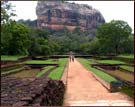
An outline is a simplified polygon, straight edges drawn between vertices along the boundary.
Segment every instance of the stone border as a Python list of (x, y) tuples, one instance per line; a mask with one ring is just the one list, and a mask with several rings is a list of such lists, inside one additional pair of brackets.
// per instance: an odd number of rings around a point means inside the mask
[(92, 74), (95, 78), (97, 80), (109, 91), (112, 90), (110, 88), (110, 84), (105, 81), (95, 74), (93, 72)]
[(63, 82), (65, 86), (65, 89), (67, 85), (68, 73), (69, 61), (68, 59), (67, 65), (66, 63), (64, 71), (61, 78), (61, 79)]
[[(96, 74), (92, 73), (92, 74), (95, 78), (97, 80), (110, 92), (115, 92), (120, 91), (118, 90), (122, 88), (118, 86), (114, 87), (111, 83), (108, 83), (98, 76)], [(112, 82), (113, 82), (113, 81), (112, 80)]]

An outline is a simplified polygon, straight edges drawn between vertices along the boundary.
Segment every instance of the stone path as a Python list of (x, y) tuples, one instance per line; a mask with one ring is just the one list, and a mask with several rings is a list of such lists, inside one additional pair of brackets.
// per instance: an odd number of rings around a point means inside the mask
[(65, 95), (64, 106), (134, 106), (133, 99), (132, 99), (126, 95), (120, 92), (111, 93), (103, 86), (102, 85), (99, 81), (97, 81), (90, 71), (89, 71), (82, 66), (76, 59), (74, 62), (69, 62), (67, 86), (66, 94)]

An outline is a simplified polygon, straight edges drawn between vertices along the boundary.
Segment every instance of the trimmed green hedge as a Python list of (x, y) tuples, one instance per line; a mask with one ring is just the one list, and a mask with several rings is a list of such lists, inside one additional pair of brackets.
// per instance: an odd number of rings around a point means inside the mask
[(57, 68), (48, 75), (48, 77), (49, 77), (54, 80), (60, 80), (61, 78), (65, 67), (61, 66), (63, 67), (59, 67)]
[(55, 67), (53, 66), (48, 66), (46, 67), (35, 76), (37, 77), (41, 77), (48, 71), (53, 68)]
[(115, 60), (97, 60), (96, 62), (103, 64), (124, 64), (126, 63), (121, 61)]
[(51, 60), (28, 60), (30, 61), (26, 61), (25, 64), (57, 64), (59, 63)]
[(52, 71), (48, 76), (49, 77), (54, 80), (60, 80), (64, 71), (66, 63), (67, 63), (68, 59), (66, 58), (62, 58), (60, 59), (59, 60), (59, 67)]
[(123, 65), (121, 65), (120, 68), (130, 71), (134, 72), (134, 67)]
[(1, 61), (16, 61), (20, 58), (26, 57), (24, 56), (14, 56), (6, 55), (2, 55), (1, 57)]

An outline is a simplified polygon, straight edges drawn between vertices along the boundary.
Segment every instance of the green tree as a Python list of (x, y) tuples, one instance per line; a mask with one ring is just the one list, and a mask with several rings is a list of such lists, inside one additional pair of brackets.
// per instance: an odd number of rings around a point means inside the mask
[(18, 24), (15, 22), (12, 27), (11, 34), (12, 34), (12, 38), (9, 43), (10, 44), (9, 48), (10, 52), (8, 53), (13, 54), (22, 54), (23, 55), (28, 54), (28, 51), (27, 51), (29, 47), (28, 31), (28, 28), (25, 26), (21, 24)]
[(129, 54), (134, 53), (134, 36), (130, 35), (128, 39), (122, 43), (121, 42), (120, 50), (122, 54), (128, 53)]
[(10, 5), (12, 4), (7, 1), (1, 1), (1, 24), (3, 24), (8, 22), (12, 19), (9, 19), (13, 16), (16, 16), (16, 14), (14, 14), (12, 8), (14, 6)]
[(29, 33), (30, 44), (29, 51), (29, 55), (33, 55), (31, 56), (38, 55), (48, 55), (52, 54), (52, 49), (50, 47), (52, 46), (49, 45), (48, 38), (48, 34), (49, 34), (47, 30), (43, 30), (30, 28)]
[(3, 31), (5, 32), (2, 32), (1, 39), (2, 42), (1, 43), (2, 47), (1, 45), (2, 53), (12, 55), (23, 55), (28, 54), (28, 51), (27, 50), (29, 46), (28, 32), (28, 28), (26, 26), (19, 24), (18, 25), (15, 21), (11, 21), (13, 22), (8, 23), (3, 26)]
[(129, 36), (130, 34), (131, 36), (131, 31), (132, 31), (131, 27), (127, 24), (128, 23), (120, 20), (114, 21), (116, 20), (114, 20), (109, 23), (106, 23), (102, 25), (98, 28), (97, 35), (97, 37), (99, 41), (101, 49), (104, 50), (105, 53), (113, 53), (118, 54), (119, 52), (120, 44), (127, 40)]
[(6, 23), (7, 24), (3, 24), (1, 27), (1, 52), (2, 54), (6, 54), (7, 56), (9, 47), (10, 44), (9, 43), (12, 38), (12, 36), (11, 32), (10, 32), (12, 28), (12, 24)]

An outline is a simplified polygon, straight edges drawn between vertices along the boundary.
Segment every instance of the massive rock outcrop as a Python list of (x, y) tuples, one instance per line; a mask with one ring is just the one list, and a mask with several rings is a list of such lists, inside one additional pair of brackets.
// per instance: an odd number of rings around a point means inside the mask
[(54, 30), (62, 29), (62, 28), (66, 27), (67, 29), (72, 30), (77, 27), (79, 27), (83, 30), (89, 30), (94, 29), (101, 24), (105, 22), (105, 21), (101, 13), (97, 10), (88, 5), (84, 4), (78, 4), (66, 2), (62, 3), (61, 1), (38, 1), (36, 9), (37, 19), (37, 24), (38, 28), (45, 29), (43, 28), (48, 28)]

